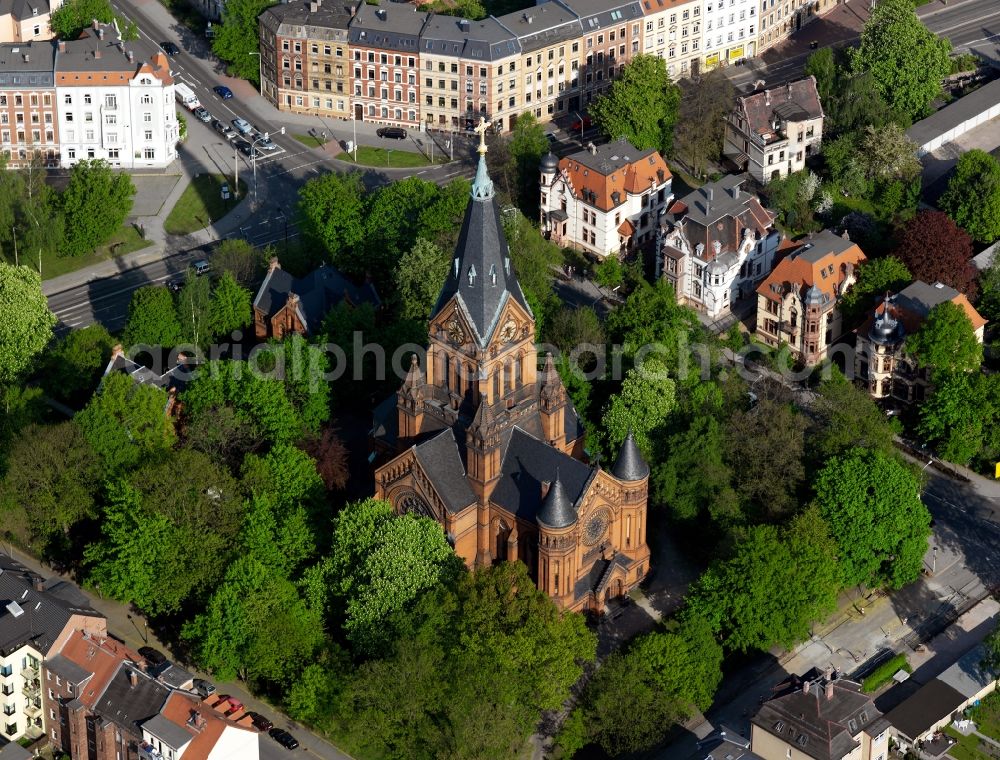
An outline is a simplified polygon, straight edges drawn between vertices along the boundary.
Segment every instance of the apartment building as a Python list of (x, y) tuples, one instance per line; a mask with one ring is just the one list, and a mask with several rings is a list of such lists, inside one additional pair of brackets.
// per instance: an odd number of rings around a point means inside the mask
[(704, 0), (704, 27), (702, 41), (705, 71), (721, 66), (731, 65), (742, 59), (755, 56), (758, 30), (757, 0)]
[(54, 36), (49, 23), (51, 14), (63, 5), (62, 0), (11, 0), (0, 5), (0, 43), (18, 43), (50, 39)]
[(352, 107), (356, 118), (372, 122), (411, 128), (420, 128), (419, 37), (428, 17), (411, 5), (380, 0), (377, 4), (363, 2), (359, 4), (349, 30), (349, 42), (352, 58), (351, 85), (353, 96)]
[(930, 284), (916, 280), (893, 297), (887, 296), (868, 319), (857, 331), (854, 371), (856, 382), (867, 388), (874, 399), (893, 399), (906, 403), (924, 400), (932, 383), (928, 368), (922, 367), (905, 351), (905, 338), (917, 332), (932, 309), (942, 303), (949, 301), (961, 307), (971, 321), (977, 340), (983, 342), (987, 321), (977, 311), (965, 295), (941, 282)]
[(718, 318), (728, 314), (734, 301), (753, 296), (757, 286), (773, 269), (782, 235), (774, 228), (775, 215), (761, 205), (757, 197), (743, 190), (744, 176), (731, 175), (709, 183), (673, 203), (665, 214), (658, 238), (658, 271), (673, 286), (679, 301), (705, 312), (709, 317)]
[(785, 40), (789, 35), (833, 8), (838, 4), (838, 0), (761, 0), (757, 55)]
[(517, 40), (493, 17), (476, 21), (441, 15), (431, 15), (424, 26), (420, 41), (422, 116), (427, 129), (468, 130), (479, 124), (480, 117), (485, 118), (495, 130), (502, 131), (506, 101), (519, 101), (516, 70), (520, 54)]
[[(609, 88), (613, 79), (631, 59), (641, 52), (643, 23), (643, 9), (639, 0), (630, 0), (617, 2), (605, 0), (559, 0), (579, 17), (583, 33), (581, 41), (579, 85), (584, 109), (594, 99)], [(577, 111), (567, 100), (568, 110)]]
[(771, 273), (757, 288), (756, 337), (763, 343), (773, 346), (787, 344), (793, 356), (805, 366), (811, 366), (826, 358), (829, 347), (838, 341), (843, 331), (842, 319), (837, 307), (841, 297), (856, 280), (856, 267), (866, 259), (862, 250), (847, 237), (825, 230), (803, 240), (780, 261)]
[(0, 714), (0, 732), (5, 740), (15, 741), (23, 737), (34, 739), (46, 732), (42, 663), (50, 651), (57, 650), (77, 629), (106, 634), (106, 620), (87, 605), (86, 599), (73, 587), (60, 581), (47, 581), (31, 572), (7, 555), (0, 554)]
[(59, 42), (56, 58), (55, 78), (59, 117), (58, 128), (61, 165), (67, 167), (83, 159), (104, 159), (114, 167), (132, 169), (165, 167), (175, 159), (178, 133), (173, 79), (167, 57), (154, 43), (144, 40), (122, 41), (116, 26), (96, 22), (79, 39)]
[(672, 80), (698, 75), (701, 69), (702, 16), (701, 12), (702, 0), (642, 0), (643, 16), (643, 30), (641, 50), (644, 54), (655, 55), (666, 60), (668, 73)]
[(288, 3), (273, 5), (260, 15), (260, 45), (263, 95), (274, 105), (280, 109), (332, 118), (350, 118), (350, 57), (348, 45), (348, 27), (353, 14), (353, 5), (343, 0), (298, 0)]
[(497, 21), (511, 34), (520, 50), (520, 59), (517, 66), (509, 71), (519, 80), (508, 92), (508, 107), (504, 120), (506, 129), (511, 129), (519, 113), (530, 112), (542, 123), (578, 110), (586, 103), (582, 100), (581, 69), (585, 60), (582, 25), (577, 14), (559, 2), (545, 2), (525, 10), (498, 17)]
[(0, 45), (0, 148), (9, 168), (24, 166), (39, 158), (49, 167), (59, 166), (58, 125), (55, 80), (55, 43), (46, 41)]
[(623, 139), (597, 147), (593, 146), (558, 160), (551, 152), (543, 158), (541, 166), (540, 199), (541, 226), (544, 233), (557, 244), (588, 252), (601, 259), (611, 256), (622, 257), (636, 248), (654, 239), (660, 214), (673, 198), (671, 189), (672, 175), (661, 155), (653, 149), (640, 151)]
[(806, 159), (820, 149), (823, 134), (824, 116), (814, 76), (808, 77), (779, 86), (738, 97), (734, 110), (727, 115), (725, 126), (724, 153), (742, 171), (747, 171), (759, 182), (763, 184), (804, 168)]

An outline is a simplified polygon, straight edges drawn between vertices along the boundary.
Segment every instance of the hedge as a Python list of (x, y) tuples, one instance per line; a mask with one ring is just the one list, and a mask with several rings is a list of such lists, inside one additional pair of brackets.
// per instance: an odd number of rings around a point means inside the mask
[(912, 673), (912, 668), (909, 664), (905, 655), (900, 653), (878, 666), (873, 672), (863, 679), (862, 686), (863, 691), (867, 693), (871, 693), (876, 691), (891, 680), (895, 674), (901, 669), (908, 673)]

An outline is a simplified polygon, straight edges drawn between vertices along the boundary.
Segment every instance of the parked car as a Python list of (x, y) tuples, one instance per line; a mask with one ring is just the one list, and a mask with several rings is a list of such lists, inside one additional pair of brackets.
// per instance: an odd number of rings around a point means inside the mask
[(280, 744), (287, 749), (292, 750), (296, 749), (299, 745), (299, 742), (288, 732), (279, 728), (271, 728), (268, 733), (271, 737)]
[(400, 140), (406, 139), (407, 133), (405, 129), (398, 127), (385, 127), (377, 129), (377, 136), (381, 138), (395, 139)]
[(222, 85), (218, 85), (213, 87), (213, 91), (222, 99), (229, 99), (233, 98), (233, 92), (227, 87)]
[(235, 147), (248, 158), (252, 157), (254, 153), (254, 149), (251, 143), (243, 139), (239, 139), (234, 142)]
[(167, 41), (163, 41), (160, 46), (161, 48), (168, 56), (173, 57), (179, 54), (180, 50), (174, 43)]
[(201, 276), (211, 271), (211, 266), (207, 260), (201, 259), (193, 262), (192, 266), (197, 276)]
[(185, 281), (181, 278), (176, 278), (171, 280), (167, 284), (167, 288), (173, 293), (177, 293), (181, 291)]
[(152, 647), (146, 646), (138, 648), (138, 653), (151, 665), (155, 667), (161, 666), (167, 663), (167, 659), (165, 655)]
[(259, 713), (251, 711), (247, 713), (251, 718), (254, 727), (263, 732), (269, 732), (273, 727), (273, 723), (267, 718)]
[(201, 679), (194, 679), (193, 682), (194, 691), (201, 697), (208, 697), (216, 692), (216, 686), (207, 680)]
[(252, 124), (241, 118), (236, 118), (231, 121), (234, 128), (242, 135), (249, 135), (253, 130)]
[(255, 147), (261, 150), (267, 151), (271, 151), (276, 150), (278, 146), (274, 142), (268, 138), (262, 138), (255, 140)]
[(212, 127), (223, 136), (227, 138), (235, 134), (234, 130), (226, 123), (218, 119), (214, 119), (212, 122)]
[(581, 130), (581, 128), (586, 129), (590, 128), (593, 124), (589, 115), (585, 115), (581, 118), (577, 118), (572, 122), (571, 127), (572, 130), (577, 131)]
[(213, 117), (208, 110), (200, 106), (194, 109), (193, 113), (197, 119), (205, 123), (210, 123)]
[(216, 708), (223, 702), (229, 703), (226, 709), (226, 713), (234, 713), (244, 709), (243, 703), (238, 699), (227, 694), (223, 694), (216, 703)]

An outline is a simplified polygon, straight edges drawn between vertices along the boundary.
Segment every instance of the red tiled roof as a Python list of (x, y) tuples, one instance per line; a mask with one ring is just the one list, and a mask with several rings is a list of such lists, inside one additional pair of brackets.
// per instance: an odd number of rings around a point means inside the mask
[(85, 706), (92, 709), (122, 662), (126, 660), (141, 662), (143, 658), (115, 639), (85, 636), (79, 631), (75, 631), (65, 645), (60, 654), (75, 664), (92, 673), (92, 677), (80, 691), (78, 697)]

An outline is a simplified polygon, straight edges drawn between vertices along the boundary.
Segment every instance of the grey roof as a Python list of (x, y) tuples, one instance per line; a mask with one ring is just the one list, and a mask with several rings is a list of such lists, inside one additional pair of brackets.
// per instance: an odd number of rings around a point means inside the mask
[(687, 208), (685, 217), (701, 225), (711, 224), (726, 216), (736, 216), (743, 212), (750, 201), (755, 196), (739, 188), (746, 181), (744, 176), (730, 174), (714, 182), (710, 182), (695, 190), (680, 200)]
[(764, 760), (750, 749), (750, 742), (737, 732), (729, 727), (722, 725), (719, 729), (714, 731), (705, 738), (698, 742), (698, 750), (690, 756), (690, 760)]
[(942, 720), (947, 718), (953, 711), (966, 702), (966, 697), (950, 685), (935, 677), (895, 708), (884, 716), (901, 735), (913, 740)]
[(962, 656), (959, 660), (936, 677), (950, 686), (967, 698), (971, 698), (977, 695), (985, 688), (1000, 678), (1000, 671), (982, 667), (982, 661), (986, 653), (984, 644), (980, 644)]
[(610, 473), (618, 479), (627, 482), (639, 481), (649, 476), (649, 468), (640, 451), (630, 430), (629, 429)]
[[(128, 731), (135, 732), (138, 727), (158, 714), (170, 693), (170, 689), (152, 678), (130, 663), (122, 662), (93, 709), (96, 714)], [(133, 671), (137, 674), (138, 680), (135, 686), (131, 684), (129, 676)]]
[(164, 390), (174, 390), (179, 393), (186, 389), (187, 385), (193, 380), (197, 369), (197, 365), (186, 361), (179, 363), (169, 370), (162, 374), (158, 374), (146, 366), (132, 360), (123, 354), (112, 356), (104, 372), (105, 377), (112, 372), (121, 372), (128, 375), (137, 384), (151, 385)]
[(557, 469), (555, 479), (551, 484), (537, 515), (537, 521), (544, 526), (557, 529), (571, 526), (577, 519), (577, 513), (565, 490)]
[(315, 11), (311, 10), (313, 4), (307, 0), (295, 0), (291, 2), (279, 3), (268, 8), (261, 14), (260, 22), (282, 37), (297, 37), (315, 39), (346, 39), (348, 27), (352, 17), (353, 3), (326, 0), (319, 3)]
[(584, 33), (615, 27), (620, 24), (637, 20), (643, 16), (642, 5), (636, 0), (621, 0), (617, 2), (606, 0), (558, 0), (569, 8), (580, 17)]
[(920, 146), (923, 146), (990, 108), (1000, 101), (1000, 80), (995, 80), (954, 102), (915, 124), (906, 131), (906, 135)]
[(35, 590), (35, 581), (41, 578), (5, 554), (0, 554), (0, 654), (5, 656), (28, 644), (45, 655), (62, 632), (73, 614), (78, 614), (99, 617), (99, 613), (87, 606), (77, 606), (46, 590), (39, 591)]
[(996, 255), (998, 250), (1000, 250), (1000, 242), (997, 242), (985, 249), (977, 255), (973, 257), (972, 261), (978, 271), (983, 271), (989, 268), (993, 263), (997, 261)]
[[(55, 61), (55, 69), (59, 72), (118, 72), (135, 74), (142, 65), (149, 64), (156, 55), (164, 55), (157, 45), (143, 38), (120, 43), (113, 25), (100, 25), (103, 32), (103, 40), (93, 28), (87, 28), (78, 39), (64, 41), (64, 49), (58, 51)], [(133, 53), (133, 61), (128, 60), (128, 52)]]
[(484, 346), (488, 343), (501, 312), (508, 299), (513, 299), (530, 314), (531, 310), (521, 290), (510, 256), (495, 196), (482, 187), (480, 173), (485, 173), (485, 163), (481, 160), (472, 198), (467, 207), (451, 267), (432, 315), (432, 319), (440, 313), (454, 297), (474, 328), (479, 345)]
[(515, 36), (491, 16), (476, 22), (447, 15), (431, 15), (420, 34), (420, 52), (441, 55), (448, 55), (474, 60), (491, 61), (506, 58), (520, 53), (520, 46)]
[(16, 742), (11, 742), (0, 745), (0, 760), (28, 760), (33, 757), (33, 754)]
[(468, 483), (465, 470), (455, 437), (453, 428), (448, 427), (428, 440), (414, 446), (415, 456), (450, 512), (456, 513), (474, 503), (476, 498)]
[(603, 175), (610, 175), (633, 163), (657, 153), (656, 149), (649, 149), (641, 150), (635, 147), (626, 138), (622, 138), (595, 147), (594, 152), (586, 148), (568, 155), (567, 159), (584, 166)]
[(185, 728), (174, 723), (161, 714), (157, 714), (140, 724), (143, 729), (159, 739), (174, 750), (179, 750), (191, 741), (194, 737)]
[(817, 233), (812, 233), (805, 239), (801, 241), (803, 245), (792, 253), (795, 258), (800, 258), (811, 263), (816, 263), (831, 253), (838, 255), (843, 253), (856, 244), (848, 238), (825, 229)]
[(294, 293), (299, 297), (302, 317), (308, 330), (315, 331), (329, 311), (346, 297), (352, 304), (370, 303), (377, 306), (380, 302), (372, 284), (357, 286), (331, 265), (324, 264), (303, 278), (296, 278), (278, 266), (270, 270), (262, 283), (253, 303), (254, 307), (260, 309), (270, 316), (275, 315), (286, 304), (289, 293)]
[(951, 301), (959, 295), (958, 291), (951, 287), (940, 283), (930, 284), (917, 280), (906, 287), (895, 297), (894, 303), (897, 308), (903, 309), (922, 318), (926, 317), (934, 307), (946, 301)]
[(557, 2), (544, 2), (523, 10), (497, 17), (497, 21), (517, 37), (524, 52), (530, 52), (550, 45), (577, 39), (583, 34), (583, 28), (578, 17), (574, 12)]
[(374, 5), (367, 2), (360, 2), (355, 16), (350, 25), (349, 37), (351, 44), (368, 47), (380, 48), (417, 55), (419, 51), (418, 38), (428, 15), (418, 11), (416, 6), (404, 3), (384, 2)]
[(82, 684), (94, 674), (60, 654), (57, 654), (48, 658), (44, 662), (45, 667), (48, 671), (60, 676), (71, 683), (78, 684)]
[(566, 496), (572, 504), (576, 505), (595, 473), (590, 467), (515, 426), (510, 433), (501, 466), (501, 474), (490, 500), (517, 517), (530, 521), (534, 520), (542, 505), (542, 483), (551, 479), (557, 471)]
[(194, 676), (184, 668), (176, 664), (171, 664), (156, 677), (162, 682), (175, 689), (189, 689), (193, 684), (193, 680)]
[(51, 41), (32, 41), (26, 43), (0, 44), (0, 88), (32, 89), (39, 88), (54, 88), (55, 55), (56, 45)]

